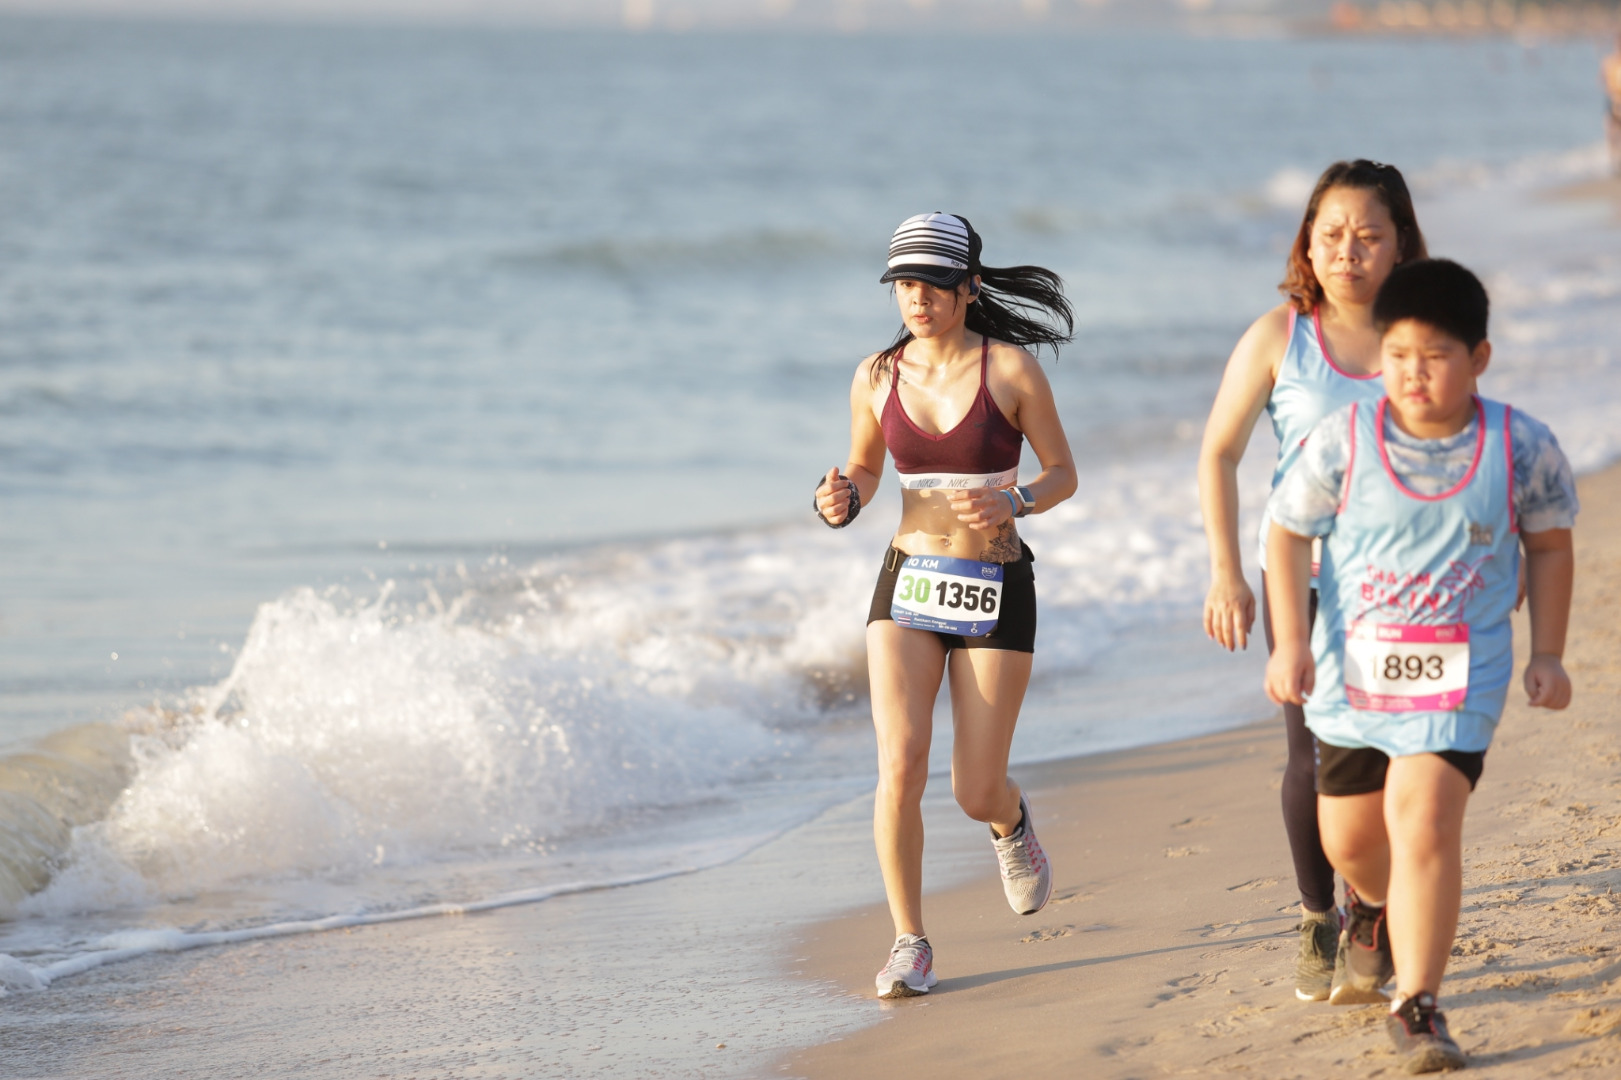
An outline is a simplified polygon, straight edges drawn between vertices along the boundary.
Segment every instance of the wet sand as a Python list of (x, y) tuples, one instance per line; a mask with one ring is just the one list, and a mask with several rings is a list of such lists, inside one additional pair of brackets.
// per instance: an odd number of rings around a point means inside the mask
[[(1091, 1077), (1251, 1075), (1265, 1078), (1400, 1075), (1382, 1025), (1384, 1008), (1300, 1003), (1292, 995), (1298, 902), (1277, 802), (1285, 751), (1279, 721), (1195, 740), (1064, 763), (1023, 773), (1057, 877), (1054, 902), (1034, 917), (1015, 917), (1003, 902), (987, 844), (983, 873), (967, 884), (929, 895), (926, 911), (941, 984), (929, 997), (891, 1003), (873, 1001), (872, 979), (893, 936), (886, 910), (876, 904), (812, 928), (799, 952), (812, 958), (806, 974), (835, 981), (866, 1002), (872, 1027), (784, 1058), (783, 1074), (814, 1079), (858, 1075), (1024, 1077), (1076, 1072)], [(1456, 1036), (1482, 1077), (1621, 1076), (1621, 831), (1621, 467), (1582, 479), (1583, 512), (1577, 528), (1577, 596), (1566, 662), (1575, 684), (1576, 702), (1562, 714), (1528, 709), (1518, 680), (1467, 819), (1463, 916), (1442, 998)], [(1516, 628), (1521, 665), (1529, 639), (1522, 613)]]

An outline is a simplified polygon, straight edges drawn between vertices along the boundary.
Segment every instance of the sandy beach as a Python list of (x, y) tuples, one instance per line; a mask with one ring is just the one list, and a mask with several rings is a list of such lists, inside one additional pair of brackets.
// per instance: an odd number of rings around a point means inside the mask
[[(932, 838), (927, 913), (943, 982), (930, 997), (894, 1003), (874, 1001), (869, 980), (891, 937), (868, 833), (869, 799), (850, 801), (724, 867), (666, 880), (463, 917), (435, 918), (143, 958), (64, 980), (44, 992), (9, 995), (0, 1014), (6, 1076), (71, 1080), (157, 1077), (840, 1077), (905, 1071), (957, 1077), (1021, 1077), (1077, 1069), (1096, 1077), (1241, 1074), (1269, 1078), (1396, 1074), (1378, 1009), (1299, 1004), (1292, 995), (1295, 901), (1277, 802), (1284, 747), (1275, 722), (1214, 735), (1021, 770), (1058, 872), (1056, 899), (1038, 916), (1020, 919), (1005, 908), (990, 856), (937, 780), (924, 804)], [(1621, 467), (1582, 480), (1577, 602), (1567, 663), (1579, 693), (1570, 711), (1551, 715), (1511, 703), (1467, 821), (1465, 907), (1445, 1000), (1458, 1038), (1483, 1076), (1616, 1075), (1621, 1068), (1621, 958), (1618, 954), (1621, 812), (1616, 605), (1621, 599)]]
[[(1020, 1078), (1072, 1070), (1098, 1077), (1249, 1075), (1268, 1078), (1398, 1074), (1378, 1008), (1297, 1003), (1292, 991), (1297, 901), (1277, 802), (1285, 751), (1279, 725), (1264, 723), (1220, 735), (1053, 765), (1020, 776), (1033, 793), (1042, 838), (1057, 868), (1055, 900), (1039, 915), (1021, 919), (1005, 908), (990, 859), (976, 881), (929, 896), (926, 911), (941, 983), (929, 997), (891, 1003), (873, 1001), (870, 979), (892, 934), (886, 910), (875, 905), (813, 928), (800, 951), (814, 958), (809, 972), (867, 998), (874, 1025), (855, 1034), (787, 1057), (784, 1073), (809, 1078), (899, 1074)], [(1464, 907), (1443, 1000), (1455, 1034), (1481, 1076), (1621, 1075), (1621, 962), (1615, 930), (1621, 927), (1621, 787), (1616, 768), (1621, 759), (1621, 653), (1615, 612), (1621, 592), (1621, 469), (1612, 468), (1580, 481), (1583, 510), (1576, 533), (1577, 595), (1566, 662), (1576, 687), (1575, 703), (1563, 714), (1528, 709), (1517, 683), (1467, 818)], [(1528, 639), (1522, 612), (1516, 629), (1521, 665)]]
[[(1038, 916), (1020, 919), (1005, 908), (991, 862), (936, 781), (924, 806), (932, 830), (927, 917), (943, 982), (930, 997), (895, 1003), (874, 1001), (869, 979), (891, 936), (867, 831), (868, 800), (849, 802), (729, 865), (705, 873), (497, 911), (145, 957), (5, 999), (0, 1025), (8, 1076), (41, 1078), (216, 1077), (846, 1076), (901, 1071), (968, 1077), (1028, 1076), (1078, 1068), (1097, 1077), (1240, 1074), (1267, 1077), (1394, 1074), (1378, 1009), (1299, 1004), (1292, 995), (1295, 906), (1277, 801), (1284, 746), (1271, 722), (1205, 737), (1022, 770), (1059, 875), (1055, 901)], [(1613, 1075), (1621, 1068), (1621, 963), (1612, 931), (1621, 921), (1616, 853), (1621, 831), (1616, 603), (1621, 601), (1621, 467), (1583, 479), (1576, 606), (1568, 664), (1579, 693), (1562, 715), (1510, 706), (1468, 818), (1465, 907), (1445, 996), (1459, 1040), (1484, 1076)]]

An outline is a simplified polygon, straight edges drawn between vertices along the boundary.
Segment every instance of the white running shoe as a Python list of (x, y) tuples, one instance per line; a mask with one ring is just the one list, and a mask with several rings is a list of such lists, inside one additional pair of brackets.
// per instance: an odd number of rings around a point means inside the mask
[(926, 938), (909, 934), (901, 934), (895, 941), (886, 964), (876, 976), (877, 996), (883, 1000), (927, 994), (938, 982), (932, 966), (932, 949)]
[(992, 835), (1007, 899), (1013, 910), (1020, 915), (1034, 914), (1046, 906), (1052, 891), (1052, 876), (1049, 862), (1033, 830), (1033, 817), (1027, 799), (1021, 794), (1020, 806), (1024, 824), (1007, 838), (997, 837), (993, 828)]

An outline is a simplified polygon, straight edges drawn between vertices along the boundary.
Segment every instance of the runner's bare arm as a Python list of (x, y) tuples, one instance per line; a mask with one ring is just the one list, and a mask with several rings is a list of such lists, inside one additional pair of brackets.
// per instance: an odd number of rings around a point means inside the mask
[(1043, 513), (1071, 497), (1078, 488), (1078, 478), (1073, 454), (1056, 407), (1050, 383), (1038, 361), (1024, 349), (1007, 349), (1017, 356), (1012, 382), (1018, 391), (1015, 423), (1022, 431), (1041, 467), (1041, 472), (1027, 485), (1035, 499), (1031, 513)]
[(1562, 661), (1573, 591), (1574, 565), (1571, 529), (1551, 529), (1522, 535), (1526, 556), (1525, 581), (1530, 608), (1531, 638), (1531, 656), (1524, 675), (1524, 683), (1531, 705), (1562, 710), (1569, 704), (1572, 692), (1570, 680), (1563, 668)]
[(1255, 619), (1255, 598), (1244, 577), (1238, 530), (1238, 496), (1237, 469), (1247, 447), (1256, 422), (1272, 392), (1281, 360), (1288, 343), (1289, 308), (1282, 304), (1255, 321), (1237, 343), (1229, 359), (1205, 429), (1198, 465), (1200, 500), (1210, 554), (1211, 584), (1203, 610), (1205, 634), (1229, 650), (1245, 648)]
[[(991, 368), (987, 379), (999, 408), (1011, 398), (1012, 421), (1023, 433), (1041, 465), (1041, 472), (1026, 485), (1036, 502), (1030, 513), (1045, 512), (1075, 494), (1078, 482), (1075, 464), (1055, 403), (1049, 381), (1035, 356), (1016, 346), (994, 345), (991, 350)], [(1014, 515), (1014, 504), (1002, 490), (954, 491), (950, 503), (960, 519), (979, 532), (1003, 527)]]
[[(867, 506), (878, 491), (886, 449), (874, 403), (874, 391), (871, 373), (876, 356), (864, 360), (853, 378), (850, 395), (851, 415), (851, 446), (849, 458), (842, 469), (832, 468), (816, 490), (817, 508), (828, 522), (837, 525), (845, 520), (849, 506), (849, 487), (852, 483), (858, 489), (861, 505)], [(836, 479), (841, 471), (848, 482)]]
[(1269, 698), (1278, 704), (1303, 704), (1314, 688), (1315, 667), (1310, 644), (1309, 596), (1312, 539), (1291, 532), (1274, 523), (1270, 527), (1267, 550), (1269, 599), (1275, 646), (1266, 668), (1265, 687)]

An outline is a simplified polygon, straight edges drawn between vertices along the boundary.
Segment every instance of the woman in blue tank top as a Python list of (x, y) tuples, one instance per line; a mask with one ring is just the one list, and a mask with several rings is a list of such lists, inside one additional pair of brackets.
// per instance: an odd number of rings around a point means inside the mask
[[(1356, 400), (1376, 401), (1383, 391), (1379, 368), (1380, 339), (1371, 316), (1378, 290), (1397, 264), (1427, 257), (1426, 247), (1406, 184), (1397, 168), (1361, 159), (1332, 164), (1316, 182), (1292, 247), (1281, 290), (1288, 299), (1255, 321), (1241, 338), (1229, 360), (1205, 430), (1199, 464), (1201, 506), (1210, 549), (1212, 583), (1203, 609), (1206, 634), (1227, 649), (1245, 648), (1255, 619), (1256, 600), (1243, 575), (1238, 522), (1237, 469), (1262, 409), (1269, 413), (1280, 448), (1273, 486), (1291, 469), (1311, 428), (1326, 414)], [(1296, 966), (1296, 994), (1304, 1001), (1328, 997), (1337, 940), (1333, 872), (1318, 835), (1313, 743), (1300, 706), (1284, 708), (1289, 754), (1282, 791), (1283, 812), (1301, 897), (1300, 951)], [(1264, 540), (1267, 522), (1262, 521), (1260, 560), (1265, 588)]]

